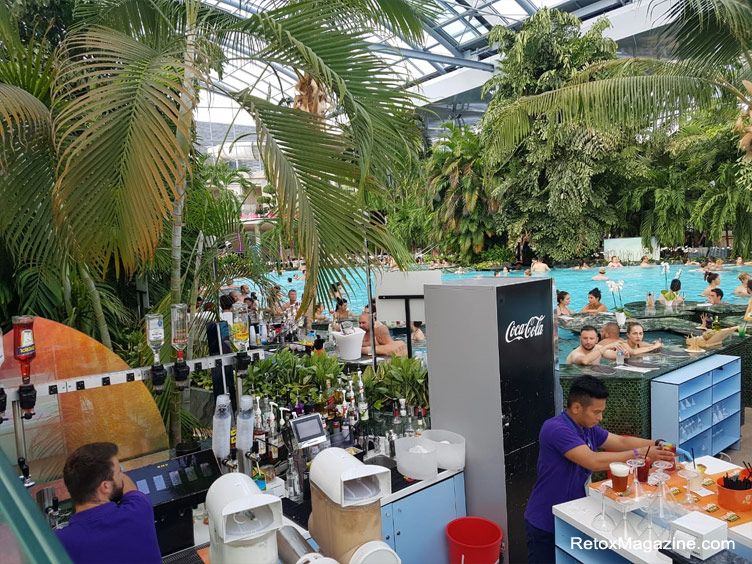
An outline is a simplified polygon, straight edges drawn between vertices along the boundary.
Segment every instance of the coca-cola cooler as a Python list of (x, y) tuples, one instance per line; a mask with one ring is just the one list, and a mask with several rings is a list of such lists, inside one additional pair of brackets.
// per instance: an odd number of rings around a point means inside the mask
[(555, 367), (553, 304), (553, 281), (549, 278), (479, 278), (425, 286), (425, 301), (431, 421), (432, 428), (452, 430), (467, 439), (465, 478), (468, 515), (487, 518), (499, 524), (503, 531), (504, 562), (526, 562), (525, 507), (536, 478), (538, 451), (538, 435), (543, 422), (555, 414), (555, 398), (559, 389)]

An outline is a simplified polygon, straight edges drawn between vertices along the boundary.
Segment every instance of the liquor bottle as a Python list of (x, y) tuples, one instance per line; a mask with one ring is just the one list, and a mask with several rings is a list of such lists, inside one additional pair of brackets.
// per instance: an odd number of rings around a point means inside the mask
[(358, 383), (359, 387), (358, 398), (358, 405), (359, 417), (360, 421), (365, 422), (369, 420), (369, 406), (364, 391), (364, 387), (362, 379), (362, 374), (359, 369), (358, 376)]
[(316, 407), (314, 399), (311, 390), (307, 392), (304, 412), (306, 415), (316, 412)]
[(356, 407), (355, 398), (353, 397), (350, 401), (348, 409), (347, 414), (351, 428), (355, 428), (359, 420), (358, 408)]
[(412, 415), (408, 415), (407, 420), (407, 424), (405, 428), (405, 436), (408, 437), (412, 437), (416, 435), (416, 431), (413, 427), (412, 419)]
[(295, 413), (299, 416), (305, 414), (306, 410), (305, 405), (302, 400), (301, 398), (301, 394), (300, 393), (297, 395), (297, 399), (294, 408)]
[(337, 377), (337, 386), (334, 392), (334, 400), (337, 405), (341, 405), (345, 399), (343, 389), (342, 382), (340, 377)]
[(14, 357), (20, 364), (23, 384), (30, 384), (30, 363), (35, 358), (36, 352), (33, 331), (34, 316), (13, 316), (12, 320), (14, 332), (14, 344), (13, 353)]
[(266, 455), (267, 448), (266, 447), (266, 441), (267, 435), (264, 426), (263, 414), (260, 403), (261, 399), (259, 395), (256, 398), (256, 408), (254, 412), (254, 441), (257, 447), (257, 453), (260, 458)]
[(340, 422), (340, 427), (343, 438), (345, 442), (349, 442), (350, 438), (350, 433), (351, 429), (350, 422), (346, 412), (341, 418), (337, 417)]
[(333, 419), (336, 412), (335, 393), (332, 387), (330, 379), (326, 379), (326, 389), (325, 393), (326, 401), (327, 419)]
[(423, 410), (419, 405), (418, 409), (417, 422), (417, 427), (415, 432), (415, 436), (422, 436), (423, 432), (425, 428), (425, 424), (423, 416)]
[(244, 303), (234, 303), (232, 306), (232, 322), (231, 335), (233, 343), (239, 352), (247, 350), (249, 337), (248, 320), (248, 306)]
[(399, 402), (399, 413), (400, 417), (404, 418), (407, 414), (406, 407), (406, 399), (400, 397)]
[(720, 331), (721, 329), (720, 321), (718, 316), (715, 316), (712, 326), (712, 329), (715, 331)]

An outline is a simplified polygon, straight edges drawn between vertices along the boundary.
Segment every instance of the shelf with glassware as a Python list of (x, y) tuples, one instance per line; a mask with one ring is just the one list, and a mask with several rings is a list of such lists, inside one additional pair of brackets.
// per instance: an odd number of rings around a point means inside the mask
[(697, 456), (714, 455), (729, 447), (738, 448), (740, 439), (741, 413), (741, 358), (734, 356), (716, 354), (651, 380), (651, 435), (673, 443), (688, 451), (693, 449)]

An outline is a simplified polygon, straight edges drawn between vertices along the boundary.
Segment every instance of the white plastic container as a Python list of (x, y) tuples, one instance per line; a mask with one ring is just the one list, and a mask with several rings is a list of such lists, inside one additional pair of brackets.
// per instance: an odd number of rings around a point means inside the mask
[(436, 443), (420, 437), (405, 437), (397, 439), (395, 444), (396, 454), (397, 469), (404, 476), (419, 480), (428, 480), (435, 479), (438, 474), (438, 467)]
[(437, 460), (439, 468), (450, 470), (462, 470), (465, 466), (465, 457), (466, 441), (464, 437), (456, 433), (449, 431), (436, 429), (424, 430), (421, 437), (431, 441), (436, 445), (437, 451)]
[(339, 352), (339, 358), (343, 360), (356, 360), (361, 358), (362, 354), (363, 338), (365, 331), (359, 328), (353, 328), (353, 332), (347, 335), (341, 332), (334, 331), (333, 333)]

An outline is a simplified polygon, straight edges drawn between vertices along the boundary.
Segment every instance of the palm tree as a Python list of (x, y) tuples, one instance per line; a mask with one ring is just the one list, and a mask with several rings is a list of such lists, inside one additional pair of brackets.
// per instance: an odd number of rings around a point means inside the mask
[(212, 71), (221, 73), (225, 47), (247, 61), (265, 66), (282, 65), (314, 80), (334, 106), (334, 119), (286, 107), (255, 95), (253, 88), (223, 93), (234, 98), (255, 119), (259, 148), (277, 196), (278, 224), (289, 240), (295, 238), (309, 267), (302, 309), (314, 300), (318, 284), (326, 287), (340, 277), (336, 270), (352, 268), (351, 254), (365, 254), (363, 240), (394, 255), (401, 266), (410, 259), (405, 249), (363, 207), (367, 194), (381, 190), (390, 170), (415, 155), (421, 140), (408, 116), (413, 108), (413, 96), (403, 89), (405, 78), (370, 49), (369, 31), (394, 32), (417, 43), (422, 40), (422, 19), (432, 15), (432, 0), (295, 0), (284, 5), (276, 0), (263, 3), (259, 12), (244, 19), (195, 0), (108, 0), (78, 2), (75, 13), (80, 22), (50, 58), (36, 45), (25, 46), (10, 33), (12, 23), (3, 0), (0, 20), (3, 48), (10, 52), (8, 69), (0, 75), (0, 195), (3, 200), (0, 233), (23, 259), (35, 267), (55, 267), (69, 260), (82, 266), (82, 277), (101, 278), (110, 268), (132, 274), (152, 261), (161, 240), (166, 218), (171, 217), (171, 300), (183, 302), (182, 233), (186, 186), (189, 179), (194, 110), (200, 89), (223, 89), (212, 79)]
[(719, 99), (742, 109), (736, 125), (740, 133), (740, 150), (752, 156), (752, 84), (747, 79), (752, 78), (752, 48), (749, 43), (752, 32), (752, 4), (744, 0), (681, 0), (671, 6), (664, 16), (667, 23), (662, 32), (662, 39), (670, 50), (671, 60), (632, 58), (610, 60), (586, 66), (564, 85), (551, 91), (522, 97), (486, 117), (486, 122), (497, 134), (491, 151), (496, 159), (509, 154), (530, 131), (533, 116), (545, 115), (555, 123), (575, 122), (608, 130), (616, 124), (636, 130), (646, 126), (672, 125), (689, 112), (717, 103)]
[(433, 211), (433, 237), (449, 251), (458, 251), (464, 259), (481, 252), (487, 239), (494, 235), (493, 213), (496, 206), (484, 184), (482, 152), (479, 137), (467, 126), (459, 127), (450, 122), (443, 125), (449, 131), (438, 140), (426, 164), (428, 187), (426, 195), (429, 206)]

